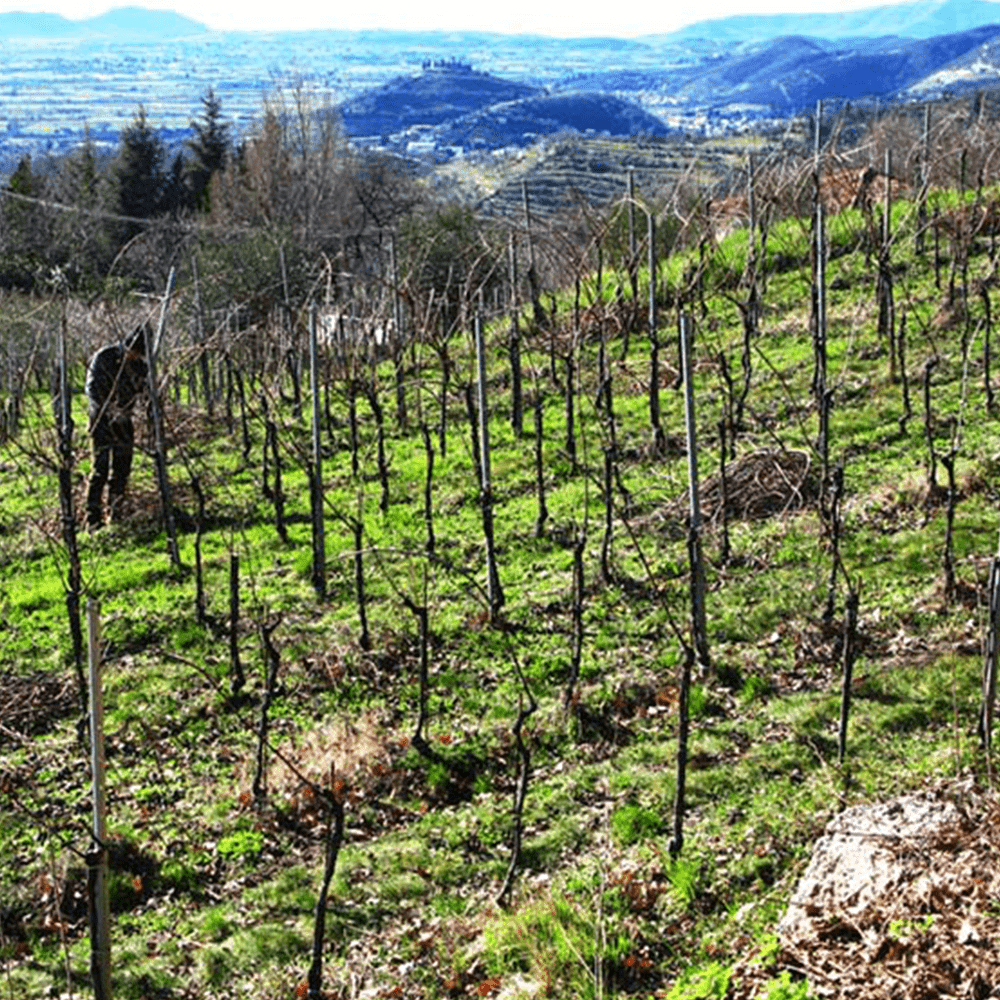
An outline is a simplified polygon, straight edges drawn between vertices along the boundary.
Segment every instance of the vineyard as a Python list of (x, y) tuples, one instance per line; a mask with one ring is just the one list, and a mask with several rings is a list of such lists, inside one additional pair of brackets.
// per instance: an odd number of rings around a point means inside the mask
[[(143, 228), (118, 256), (102, 296), (81, 297), (60, 284), (3, 297), (0, 447), (0, 997), (100, 997), (88, 909), (97, 865), (109, 863), (110, 979), (115, 997), (554, 998), (840, 996), (831, 941), (791, 947), (776, 929), (817, 836), (844, 808), (921, 789), (964, 788), (981, 813), (990, 809), (1000, 455), (994, 327), (1000, 212), (994, 121), (982, 104), (886, 115), (849, 151), (818, 140), (814, 151), (765, 150), (715, 199), (689, 175), (665, 190), (619, 175), (606, 209), (537, 217), (526, 181), (492, 224), (479, 227), (464, 209), (336, 238), (319, 254), (246, 230), (164, 223)], [(154, 331), (154, 389), (137, 420), (139, 448), (122, 520), (87, 533), (82, 512), (90, 461), (83, 383), (87, 358), (143, 321)], [(854, 964), (849, 996), (926, 996), (921, 955), (956, 995), (986, 996), (1000, 978), (991, 949), (958, 963), (964, 926), (911, 899), (873, 928), (878, 959), (857, 957), (865, 936), (841, 925), (836, 942)], [(102, 661), (108, 835), (91, 835), (91, 665)], [(995, 922), (993, 865), (967, 919)]]

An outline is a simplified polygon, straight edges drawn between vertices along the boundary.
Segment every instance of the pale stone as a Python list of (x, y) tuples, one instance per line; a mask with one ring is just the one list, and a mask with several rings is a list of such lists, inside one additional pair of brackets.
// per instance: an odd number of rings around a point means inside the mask
[(787, 943), (814, 936), (818, 925), (835, 919), (860, 915), (870, 905), (880, 900), (890, 900), (901, 887), (909, 884), (921, 874), (893, 849), (907, 842), (918, 844), (932, 842), (937, 833), (961, 820), (961, 812), (950, 799), (928, 793), (904, 796), (893, 800), (848, 808), (829, 822), (823, 835), (815, 844), (811, 859), (777, 928), (779, 936)]

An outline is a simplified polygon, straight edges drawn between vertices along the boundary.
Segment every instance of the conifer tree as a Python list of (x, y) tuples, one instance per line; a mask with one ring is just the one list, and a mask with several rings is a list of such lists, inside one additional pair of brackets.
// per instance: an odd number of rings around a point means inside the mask
[(110, 231), (101, 213), (108, 208), (117, 212), (117, 203), (107, 204), (107, 165), (102, 163), (87, 127), (82, 143), (60, 162), (57, 176), (52, 181), (53, 196), (61, 204), (78, 210), (58, 213), (56, 217), (57, 237), (60, 259), (66, 269), (66, 276), (74, 287), (88, 286), (98, 279), (114, 255), (112, 244), (115, 233)]
[(44, 266), (49, 244), (47, 220), (43, 208), (31, 200), (44, 197), (44, 180), (33, 169), (31, 154), (25, 153), (4, 187), (13, 197), (2, 198), (2, 216), (0, 220), (0, 284), (6, 287), (13, 285), (28, 288), (32, 287), (35, 272)]
[[(140, 105), (133, 122), (122, 131), (120, 148), (113, 169), (113, 183), (116, 191), (118, 212), (133, 219), (144, 219), (153, 217), (163, 209), (167, 178), (165, 167), (166, 152), (160, 136), (148, 123), (144, 107)], [(126, 242), (140, 230), (139, 223), (129, 222), (124, 225), (123, 237)]]
[(228, 159), (230, 138), (229, 125), (222, 117), (222, 104), (210, 87), (206, 94), (202, 97), (203, 111), (201, 118), (190, 123), (196, 135), (185, 143), (193, 156), (188, 166), (188, 182), (190, 205), (197, 210), (206, 212), (210, 209), (210, 187), (212, 176), (224, 170)]

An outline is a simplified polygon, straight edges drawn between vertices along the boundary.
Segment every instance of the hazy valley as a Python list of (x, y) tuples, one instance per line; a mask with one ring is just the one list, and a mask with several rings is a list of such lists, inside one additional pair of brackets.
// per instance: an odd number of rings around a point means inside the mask
[[(831, 104), (927, 99), (952, 90), (992, 88), (1000, 75), (1000, 60), (994, 57), (1000, 25), (983, 24), (994, 15), (991, 4), (953, 0), (947, 3), (920, 2), (830, 18), (810, 15), (703, 22), (673, 34), (626, 39), (598, 38), (571, 39), (464, 32), (215, 32), (173, 13), (123, 9), (85, 22), (70, 22), (53, 15), (0, 15), (0, 169), (10, 172), (23, 154), (61, 156), (89, 136), (98, 149), (111, 153), (141, 104), (169, 147), (187, 138), (208, 87), (214, 89), (238, 138), (260, 116), (265, 98), (300, 88), (343, 109), (347, 132), (354, 141), (406, 154), (434, 154), (440, 159), (464, 150), (528, 145), (535, 137), (564, 131), (616, 135), (720, 135), (789, 119), (823, 99)], [(493, 79), (501, 93), (469, 102), (470, 79)], [(453, 114), (443, 117), (437, 110), (444, 90), (452, 90)], [(527, 104), (510, 105), (518, 89)]]

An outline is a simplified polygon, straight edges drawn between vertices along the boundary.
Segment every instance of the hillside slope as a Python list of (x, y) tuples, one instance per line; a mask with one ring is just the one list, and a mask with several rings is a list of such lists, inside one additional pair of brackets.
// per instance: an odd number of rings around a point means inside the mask
[(539, 88), (476, 71), (466, 66), (447, 65), (440, 68), (427, 69), (418, 75), (398, 77), (384, 85), (366, 92), (339, 107), (347, 134), (355, 137), (374, 136), (399, 132), (414, 126), (437, 125), (498, 103), (522, 99), (539, 93)]
[(529, 145), (540, 136), (566, 131), (603, 134), (622, 137), (664, 137), (669, 131), (661, 120), (646, 112), (636, 104), (613, 96), (597, 93), (580, 93), (534, 97), (497, 104), (469, 115), (465, 115), (436, 131), (435, 136), (440, 145), (467, 149), (495, 149), (511, 146)]
[[(990, 24), (962, 32), (916, 41), (894, 38), (872, 38), (835, 45), (818, 38), (795, 35), (736, 45), (726, 54), (697, 65), (629, 75), (620, 71), (591, 75), (573, 85), (610, 89), (622, 94), (635, 87), (636, 94), (654, 92), (681, 106), (719, 107), (731, 103), (755, 105), (783, 114), (806, 111), (819, 100), (837, 98), (854, 100), (865, 97), (890, 98), (958, 61), (971, 60), (1000, 34), (1000, 24)], [(980, 58), (979, 84), (986, 84), (989, 78)]]

